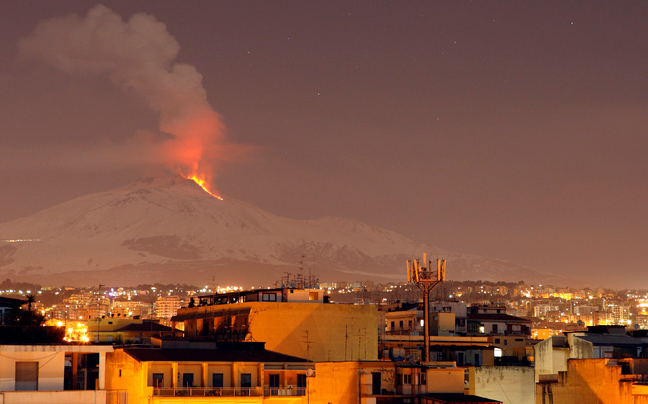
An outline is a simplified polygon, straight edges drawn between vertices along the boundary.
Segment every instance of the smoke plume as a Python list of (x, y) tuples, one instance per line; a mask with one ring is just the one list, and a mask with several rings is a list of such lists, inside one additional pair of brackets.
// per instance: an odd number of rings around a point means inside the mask
[(148, 140), (147, 148), (170, 168), (187, 177), (199, 177), (211, 184), (215, 164), (224, 146), (224, 126), (218, 113), (209, 105), (202, 82), (202, 75), (191, 65), (174, 62), (181, 47), (176, 40), (167, 30), (165, 25), (152, 16), (142, 13), (135, 14), (127, 21), (113, 11), (100, 4), (90, 10), (85, 18), (74, 15), (44, 21), (38, 24), (34, 32), (20, 42), (20, 52), (23, 57), (43, 62), (70, 74), (106, 76), (114, 83), (125, 88), (130, 88), (143, 98), (150, 108), (160, 113), (159, 130), (167, 135), (167, 140)]

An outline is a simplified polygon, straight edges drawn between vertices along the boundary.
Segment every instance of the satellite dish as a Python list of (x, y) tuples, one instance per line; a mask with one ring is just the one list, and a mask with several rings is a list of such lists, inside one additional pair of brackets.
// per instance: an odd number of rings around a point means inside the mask
[(314, 370), (310, 368), (308, 370), (307, 368), (306, 375), (307, 377), (311, 377), (314, 376)]
[(438, 316), (434, 316), (433, 319), (434, 321), (438, 321)]

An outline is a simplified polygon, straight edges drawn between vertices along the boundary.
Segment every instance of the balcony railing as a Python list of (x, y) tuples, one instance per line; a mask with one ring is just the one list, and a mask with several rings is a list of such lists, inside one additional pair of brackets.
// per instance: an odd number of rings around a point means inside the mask
[(200, 387), (187, 387), (185, 388), (154, 388), (153, 391), (154, 396), (175, 397), (187, 397), (232, 396), (262, 396), (264, 392), (262, 387), (253, 387), (249, 388), (243, 387), (226, 388)]
[(302, 396), (306, 395), (306, 387), (279, 388), (275, 388), (265, 387), (264, 390), (264, 396)]

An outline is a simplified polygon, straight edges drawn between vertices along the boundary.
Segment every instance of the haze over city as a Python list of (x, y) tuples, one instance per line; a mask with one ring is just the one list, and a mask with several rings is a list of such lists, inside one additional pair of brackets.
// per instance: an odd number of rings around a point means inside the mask
[(330, 216), (353, 218), (394, 231), (416, 241), (453, 251), (507, 260), (533, 269), (559, 274), (593, 286), (648, 288), (644, 276), (648, 228), (645, 148), (647, 69), (645, 3), (561, 2), (521, 3), (469, 2), (227, 2), (113, 1), (98, 5), (84, 0), (39, 3), (7, 2), (0, 4), (0, 170), (0, 223), (23, 217), (79, 196), (114, 189), (146, 176), (179, 173), (186, 176), (202, 173), (209, 189), (222, 197), (245, 201), (278, 215), (302, 220)]

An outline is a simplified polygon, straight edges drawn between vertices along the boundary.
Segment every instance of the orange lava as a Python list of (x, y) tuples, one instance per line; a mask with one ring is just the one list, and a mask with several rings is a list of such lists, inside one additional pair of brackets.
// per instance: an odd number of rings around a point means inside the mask
[(209, 189), (205, 180), (197, 175), (193, 174), (195, 175), (189, 176), (185, 178), (192, 180), (198, 185), (206, 192), (210, 195), (220, 200), (224, 199), (219, 195), (213, 192)]

